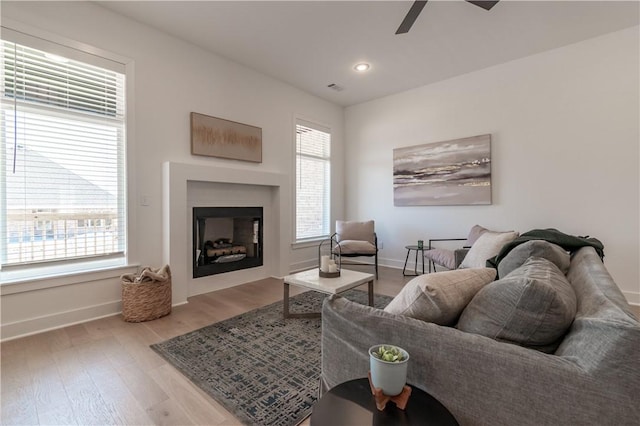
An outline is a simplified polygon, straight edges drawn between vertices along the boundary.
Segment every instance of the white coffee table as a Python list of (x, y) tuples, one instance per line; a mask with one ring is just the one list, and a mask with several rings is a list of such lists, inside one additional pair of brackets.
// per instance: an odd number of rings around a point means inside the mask
[(290, 285), (294, 285), (326, 294), (339, 294), (348, 290), (366, 283), (368, 284), (368, 300), (369, 306), (373, 306), (374, 300), (374, 275), (350, 270), (342, 269), (340, 277), (332, 278), (320, 278), (318, 268), (314, 269), (305, 271), (290, 275), (284, 277), (284, 291), (283, 310), (284, 318), (301, 318), (320, 317), (320, 312), (306, 313), (293, 313), (289, 312), (289, 291)]

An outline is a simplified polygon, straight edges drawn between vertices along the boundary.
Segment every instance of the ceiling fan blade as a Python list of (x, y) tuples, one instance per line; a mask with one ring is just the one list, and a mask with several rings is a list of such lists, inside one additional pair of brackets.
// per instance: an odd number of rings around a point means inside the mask
[(402, 34), (407, 33), (412, 26), (426, 4), (428, 2), (426, 1), (415, 1), (408, 12), (395, 34)]
[(466, 0), (466, 1), (484, 9), (488, 11), (489, 10), (496, 5), (499, 1), (500, 0), (492, 1), (481, 1), (483, 0), (478, 1), (470, 0)]

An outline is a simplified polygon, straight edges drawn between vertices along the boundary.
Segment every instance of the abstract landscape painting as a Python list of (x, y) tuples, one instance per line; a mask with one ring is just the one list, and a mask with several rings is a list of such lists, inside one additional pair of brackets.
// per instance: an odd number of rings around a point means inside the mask
[(191, 154), (257, 162), (262, 162), (262, 129), (257, 127), (192, 112), (191, 117)]
[(466, 138), (394, 149), (393, 154), (394, 206), (441, 205), (491, 205), (491, 134)]

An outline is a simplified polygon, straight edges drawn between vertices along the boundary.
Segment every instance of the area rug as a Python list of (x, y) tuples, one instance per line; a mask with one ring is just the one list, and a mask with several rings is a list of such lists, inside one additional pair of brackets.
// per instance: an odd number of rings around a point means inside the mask
[[(298, 424), (308, 416), (317, 397), (321, 365), (321, 319), (283, 319), (283, 302), (279, 301), (269, 305), (205, 327), (151, 346), (160, 355), (246, 425), (276, 425), (289, 426)], [(290, 308), (292, 312), (305, 312), (320, 311), (325, 294), (310, 291), (291, 297)], [(358, 303), (367, 304), (367, 293), (359, 290), (351, 290), (341, 295)], [(390, 296), (376, 295), (374, 301), (376, 307), (382, 308), (390, 302)]]

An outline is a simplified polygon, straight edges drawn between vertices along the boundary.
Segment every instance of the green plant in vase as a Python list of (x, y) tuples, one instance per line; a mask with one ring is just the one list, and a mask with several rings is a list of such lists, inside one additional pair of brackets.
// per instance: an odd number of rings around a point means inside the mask
[(409, 359), (409, 355), (407, 351), (397, 346), (386, 344), (373, 345), (369, 350), (371, 380), (374, 388), (380, 388), (385, 395), (390, 396), (394, 396), (401, 393), (406, 382), (407, 370), (407, 364)]
[(402, 362), (405, 358), (403, 354), (399, 348), (394, 346), (386, 346), (382, 345), (378, 347), (377, 351), (371, 353), (376, 358), (388, 362)]

